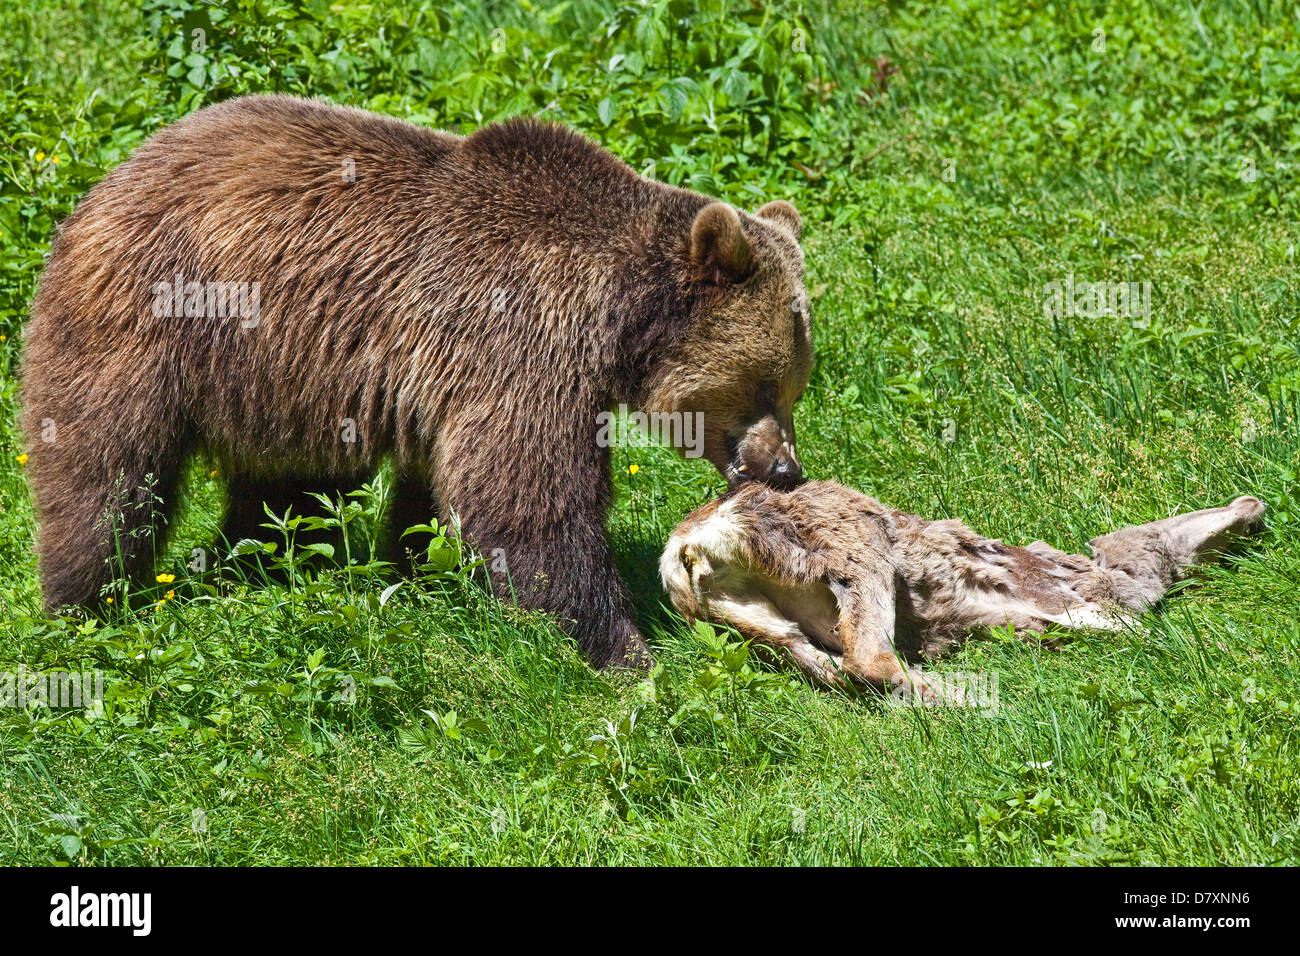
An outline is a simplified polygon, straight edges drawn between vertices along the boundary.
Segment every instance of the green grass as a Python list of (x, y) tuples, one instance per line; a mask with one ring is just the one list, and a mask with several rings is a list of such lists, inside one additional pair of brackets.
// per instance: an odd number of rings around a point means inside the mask
[[(0, 429), (0, 670), (102, 668), (109, 686), (103, 713), (0, 710), (0, 860), (19, 863), (487, 863), (1294, 864), (1300, 856), (1300, 546), (1300, 354), (1296, 167), (1300, 145), (1300, 19), (1289, 4), (1149, 4), (1118, 18), (1099, 4), (948, 3), (939, 7), (653, 2), (634, 20), (595, 0), (553, 8), (326, 3), (245, 0), (225, 10), (169, 0), (130, 5), (20, 0), (0, 12), (4, 35), (33, 38), (0, 49)], [(1254, 492), (1270, 504), (1269, 530), (1122, 635), (1081, 635), (1054, 647), (1004, 637), (968, 644), (936, 670), (997, 680), (998, 708), (919, 710), (829, 695), (745, 655), (732, 636), (688, 628), (664, 606), (653, 563), (675, 521), (723, 487), (719, 476), (664, 449), (617, 449), (611, 535), (661, 667), (652, 679), (594, 674), (549, 622), (496, 603), (453, 567), (379, 597), (388, 583), (365, 564), (293, 590), (249, 584), (216, 594), (184, 566), (220, 520), (221, 476), (195, 462), (164, 569), (175, 598), (101, 627), (41, 619), (31, 546), (33, 521), (14, 417), (20, 329), (53, 227), (88, 187), (154, 128), (206, 102), (252, 88), (298, 91), (463, 128), (544, 107), (664, 179), (709, 190), (749, 207), (785, 195), (804, 211), (819, 363), (797, 417), (801, 454), (813, 476), (836, 478), (926, 517), (960, 516), (985, 533), (1077, 549), (1099, 532)], [(1042, 309), (1045, 284), (1075, 278), (1153, 283), (1150, 322), (1115, 316), (1053, 320)], [(209, 48), (197, 61), (174, 41), (199, 24)], [(901, 71), (881, 81), (883, 55)]]

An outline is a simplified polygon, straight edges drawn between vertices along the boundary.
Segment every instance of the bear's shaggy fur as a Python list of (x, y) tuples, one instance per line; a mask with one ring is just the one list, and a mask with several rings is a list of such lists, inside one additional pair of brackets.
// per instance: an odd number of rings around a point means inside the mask
[(1050, 625), (1117, 630), (1132, 623), (1130, 614), (1155, 604), (1188, 568), (1213, 556), (1235, 536), (1258, 528), (1265, 508), (1256, 497), (1243, 496), (1224, 507), (1205, 509), (1118, 531), (1091, 540), (1093, 557), (1064, 553), (1039, 541), (1022, 548), (979, 536), (957, 520), (929, 521), (889, 508), (859, 492), (831, 482), (810, 482), (788, 492), (752, 484), (696, 510), (676, 528), (663, 553), (659, 570), (676, 609), (691, 619), (707, 619), (732, 625), (747, 637), (782, 651), (815, 680), (837, 686), (861, 682), (879, 687), (901, 687), (933, 699), (937, 682), (905, 664), (906, 657), (935, 656), (972, 631), (1005, 625), (1040, 633)]
[[(605, 150), (566, 128), (522, 118), (488, 126), (464, 138), (369, 112), (280, 96), (241, 98), (204, 109), (157, 133), (91, 191), (60, 228), (25, 331), (23, 398), (43, 586), (49, 606), (94, 605), (111, 577), (110, 558), (120, 554), (130, 576), (149, 572), (187, 455), (202, 448), (219, 460), (231, 486), (225, 538), (264, 537), (262, 506), (302, 508), (304, 491), (355, 488), (390, 456), (399, 475), (397, 527), (454, 515), (469, 542), (509, 570), (495, 580), (525, 604), (555, 613), (595, 665), (647, 658), (602, 527), (611, 498), (609, 451), (596, 442), (598, 414), (616, 404), (705, 415), (705, 453), (733, 482), (797, 472), (790, 408), (806, 384), (812, 357), (796, 211), (776, 201), (749, 215), (703, 196), (645, 179)], [(212, 294), (212, 284), (245, 283), (257, 293), (237, 316)]]

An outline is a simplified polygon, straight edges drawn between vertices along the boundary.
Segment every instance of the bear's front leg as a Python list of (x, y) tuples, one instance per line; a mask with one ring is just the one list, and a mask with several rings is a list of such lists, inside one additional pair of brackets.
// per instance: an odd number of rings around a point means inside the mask
[(595, 668), (622, 667), (648, 669), (653, 659), (634, 622), (631, 601), (614, 565), (601, 523), (579, 523), (560, 528), (500, 528), (494, 520), (479, 521), (469, 516), (461, 516), (462, 535), (485, 557), (497, 598), (513, 600), (521, 606), (542, 610), (556, 617), (561, 627), (573, 637), (588, 660)]
[(509, 409), (492, 415), (471, 411), (441, 433), (433, 472), (434, 484), (445, 522), (458, 521), (461, 535), (484, 557), (497, 597), (554, 615), (594, 667), (626, 666), (647, 670), (653, 659), (635, 624), (631, 600), (616, 570), (603, 527), (611, 498), (607, 451), (592, 445), (592, 430), (579, 428), (596, 417), (574, 417), (569, 433), (555, 420), (548, 446), (556, 452), (551, 461), (539, 461), (537, 441), (519, 443), (518, 436), (537, 426), (533, 421), (515, 421)]

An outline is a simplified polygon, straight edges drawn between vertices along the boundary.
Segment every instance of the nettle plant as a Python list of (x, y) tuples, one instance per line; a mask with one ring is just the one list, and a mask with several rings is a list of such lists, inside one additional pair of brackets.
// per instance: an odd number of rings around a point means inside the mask
[(316, 96), (408, 117), (415, 122), (468, 132), (488, 122), (519, 114), (539, 114), (579, 127), (653, 178), (707, 192), (768, 197), (776, 181), (801, 177), (795, 165), (818, 166), (815, 130), (828, 117), (826, 67), (798, 3), (661, 0), (621, 5), (589, 2), (474, 10), (402, 0), (375, 6), (332, 5), (325, 0), (238, 0), (221, 8), (193, 0), (149, 0), (144, 4), (146, 37), (140, 48), (141, 72), (178, 116), (238, 94), (274, 92)]
[[(391, 563), (379, 558), (379, 539), (386, 517), (388, 493), (382, 474), (358, 490), (334, 498), (322, 493), (311, 494), (320, 506), (320, 514), (298, 515), (289, 510), (280, 516), (264, 506), (267, 517), (265, 539), (245, 539), (232, 544), (231, 558), (252, 558), (259, 570), (287, 583), (289, 589), (322, 581), (341, 588), (349, 596), (364, 593), (375, 608), (383, 607), (401, 585), (400, 581), (376, 592), (375, 587), (391, 577)], [(462, 542), (453, 528), (434, 522), (401, 530), (402, 540), (415, 535), (421, 546), (412, 558), (416, 580), (428, 583), (439, 581), (469, 582), (485, 561)], [(335, 540), (317, 540), (324, 533)]]
[[(210, 692), (213, 672), (231, 667), (261, 639), (275, 648), (272, 657), (238, 687), (237, 700), (252, 702), (319, 752), (322, 728), (388, 714), (395, 700), (418, 701), (421, 676), (409, 649), (419, 644), (418, 611), (430, 602), (446, 601), (456, 607), (473, 607), (487, 596), (476, 572), (484, 562), (443, 525), (416, 526), (423, 548), (414, 557), (412, 577), (400, 579), (377, 554), (377, 537), (386, 520), (383, 477), (337, 499), (319, 495), (322, 514), (267, 513), (264, 538), (237, 541), (202, 573), (191, 573), (180, 563), (157, 575), (157, 585), (129, 594), (122, 580), (114, 583), (118, 597), (98, 620), (69, 617), (24, 620), (20, 629), (32, 649), (31, 668), (38, 669), (50, 663), (91, 662), (106, 673), (106, 697), (98, 713), (23, 713), (13, 715), (25, 732), (35, 733), (52, 722), (105, 720), (127, 729), (174, 725), (180, 732), (201, 731), (221, 734), (234, 717), (235, 697), (214, 708)], [(240, 635), (233, 650), (221, 631)], [(411, 596), (396, 601), (399, 590)]]

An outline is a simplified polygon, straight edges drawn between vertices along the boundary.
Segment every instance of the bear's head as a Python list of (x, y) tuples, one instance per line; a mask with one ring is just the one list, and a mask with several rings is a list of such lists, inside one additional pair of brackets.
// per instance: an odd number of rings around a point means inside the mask
[(806, 387), (813, 361), (809, 303), (804, 283), (800, 216), (790, 203), (774, 200), (749, 216), (720, 201), (704, 205), (695, 215), (684, 244), (682, 285), (690, 290), (691, 314), (685, 331), (652, 382), (644, 409), (698, 415), (704, 431), (703, 452), (733, 487), (754, 480), (790, 487), (802, 481), (802, 467), (797, 455), (792, 409)]

